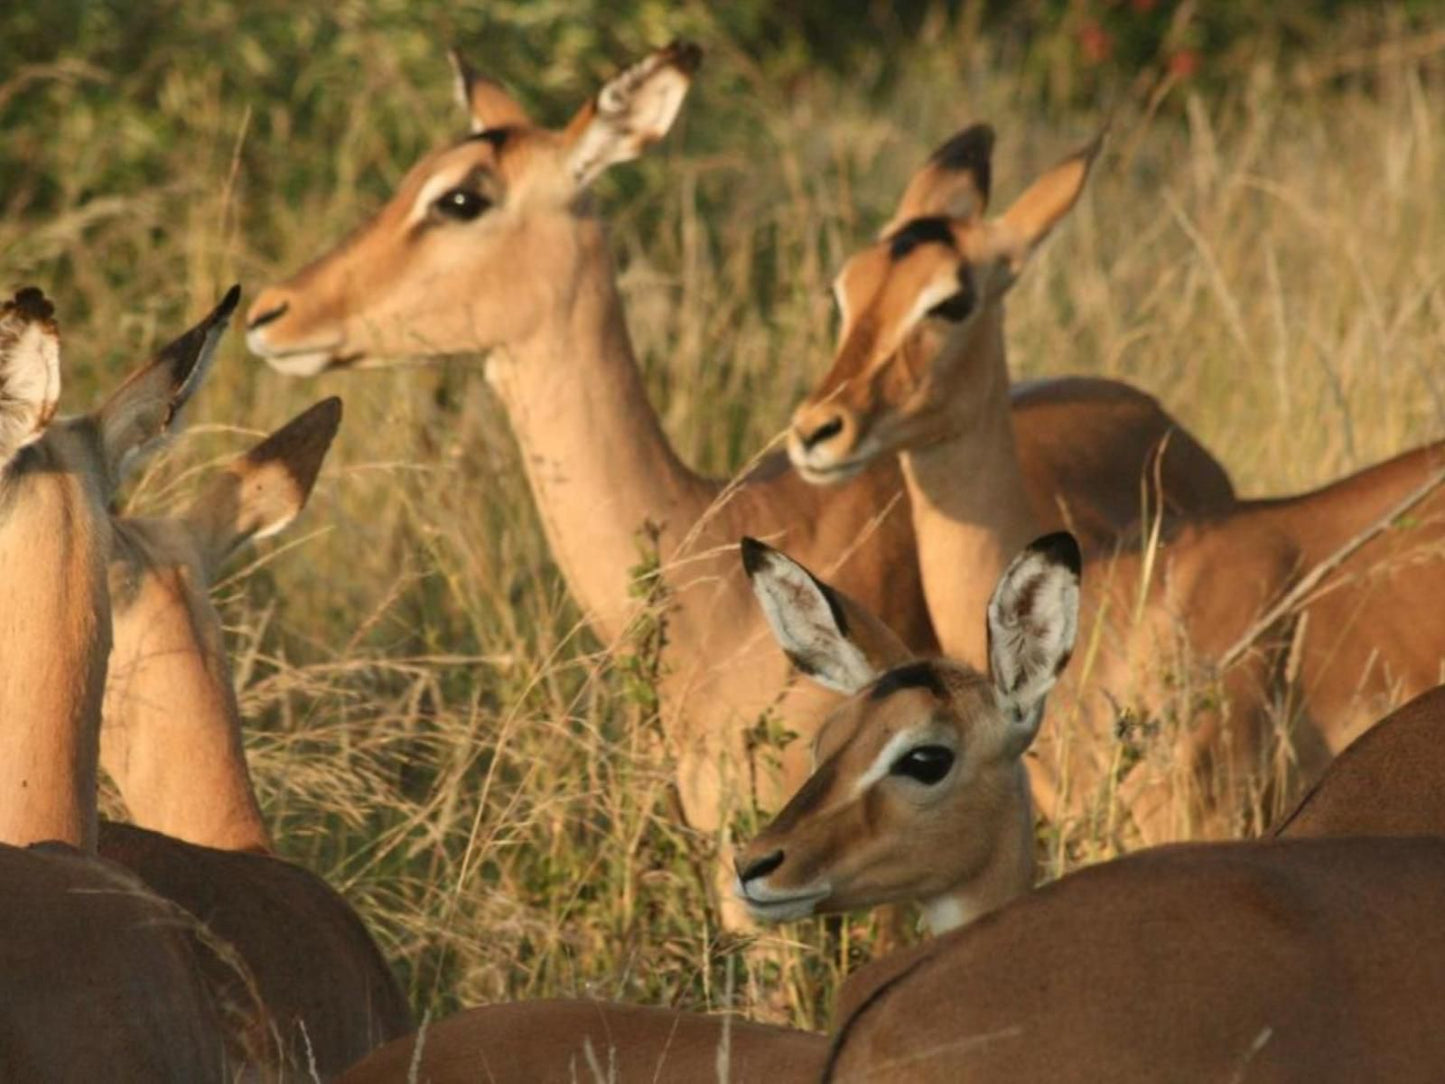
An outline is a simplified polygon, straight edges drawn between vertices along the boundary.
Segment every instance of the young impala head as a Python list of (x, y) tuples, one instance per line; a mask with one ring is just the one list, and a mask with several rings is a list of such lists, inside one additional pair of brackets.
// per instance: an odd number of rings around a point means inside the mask
[(94, 841), (97, 740), (101, 700), (111, 642), (110, 605), (105, 574), (112, 541), (107, 506), (127, 465), (166, 437), (179, 423), (179, 414), (202, 380), (240, 291), (233, 288), (213, 313), (133, 375), (93, 414), (56, 420), (59, 391), (59, 338), (51, 304), (35, 289), (22, 290), (0, 308), (0, 731), (0, 841), (19, 844), (50, 837), (89, 847)]
[(580, 274), (604, 248), (600, 228), (587, 207), (586, 188), (608, 167), (634, 158), (669, 131), (701, 56), (697, 46), (678, 42), (651, 54), (610, 81), (559, 131), (538, 127), (498, 84), (475, 75), (457, 61), (459, 96), (470, 113), (471, 134), (418, 162), (382, 211), (346, 241), (282, 284), (262, 291), (247, 313), (248, 346), (280, 371), (306, 376), (377, 355), (404, 357), (474, 352), (524, 341), (574, 301), (578, 290), (598, 287), (580, 282)]
[(992, 379), (991, 362), (1001, 367), (1001, 301), (1033, 251), (1078, 199), (1099, 146), (1099, 140), (1043, 174), (999, 217), (987, 218), (993, 129), (985, 124), (967, 128), (939, 147), (909, 183), (895, 216), (882, 230), (878, 241), (851, 257), (833, 283), (841, 318), (840, 339), (832, 369), (794, 413), (789, 434), (789, 454), (801, 474), (814, 483), (840, 482), (880, 455), (945, 439), (958, 425), (959, 400), (967, 381)]
[(222, 562), (246, 543), (278, 532), (301, 513), (341, 420), (341, 401), (332, 397), (315, 405), (215, 474), (188, 509), (177, 517), (115, 519), (109, 575), (114, 643), (106, 685), (100, 758), (138, 825), (196, 844), (231, 850), (269, 850), (270, 841), (249, 777), (242, 740), (241, 723), (219, 618), (208, 593)]
[(1072, 651), (1077, 622), (1080, 554), (1072, 535), (1059, 533), (1040, 538), (1016, 557), (1001, 578), (988, 605), (989, 675), (945, 659), (917, 659), (857, 606), (782, 554), (750, 539), (742, 543), (745, 565), (765, 614), (783, 648), (806, 674), (851, 697), (828, 717), (814, 741), (815, 772), (768, 827), (736, 855), (737, 891), (756, 919), (776, 921), (918, 898), (935, 933), (962, 924), (1030, 887), (1033, 879), (1033, 827), (1022, 757), (1038, 730), (1045, 698)]

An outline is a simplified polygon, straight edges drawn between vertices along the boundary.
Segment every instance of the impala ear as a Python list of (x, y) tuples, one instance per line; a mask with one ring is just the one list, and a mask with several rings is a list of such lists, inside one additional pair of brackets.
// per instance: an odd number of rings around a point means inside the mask
[(1046, 698), (1071, 655), (1077, 630), (1081, 557), (1076, 539), (1065, 531), (1040, 537), (1021, 552), (1006, 569), (992, 594), (987, 611), (990, 672), (999, 703), (1009, 720), (1011, 730), (1010, 755), (1021, 756), (1037, 734)]
[(56, 411), (60, 390), (59, 357), (59, 334), (52, 303), (35, 286), (18, 290), (13, 299), (0, 304), (0, 468), (4, 467), (21, 447), (44, 432)]
[(999, 219), (1005, 253), (1012, 270), (1016, 274), (1036, 248), (1077, 202), (1104, 141), (1104, 131), (1086, 146), (1045, 172), (1016, 199)]
[(636, 158), (647, 146), (663, 137), (672, 125), (689, 88), (693, 74), (701, 61), (701, 49), (692, 43), (676, 41), (631, 66), (603, 86), (596, 96), (572, 119), (565, 132), (569, 169), (577, 188), (587, 187), (606, 167)]
[(893, 218), (881, 233), (887, 237), (913, 219), (939, 217), (964, 221), (978, 219), (987, 208), (991, 182), (991, 156), (995, 140), (994, 128), (986, 124), (975, 124), (960, 131), (935, 150), (925, 164), (910, 180)]
[(831, 689), (851, 696), (886, 670), (911, 660), (914, 654), (885, 625), (844, 594), (818, 580), (807, 569), (780, 552), (752, 538), (742, 538), (741, 549), (744, 567), (767, 621), (780, 645), (799, 670)]
[(217, 568), (225, 558), (246, 543), (275, 534), (291, 523), (305, 506), (342, 418), (342, 400), (333, 396), (311, 407), (226, 467), (202, 492), (185, 516), (194, 533), (208, 571)]
[(475, 72), (456, 48), (447, 51), (454, 75), (454, 90), (458, 101), (469, 117), (471, 132), (477, 133), (490, 129), (530, 125), (530, 120), (525, 111), (499, 83)]
[(240, 298), (240, 286), (232, 286), (218, 305), (204, 319), (160, 351), (153, 361), (130, 376), (96, 413), (106, 457), (113, 478), (117, 479), (138, 456), (153, 449), (180, 428), (180, 414), (206, 377), (217, 347)]

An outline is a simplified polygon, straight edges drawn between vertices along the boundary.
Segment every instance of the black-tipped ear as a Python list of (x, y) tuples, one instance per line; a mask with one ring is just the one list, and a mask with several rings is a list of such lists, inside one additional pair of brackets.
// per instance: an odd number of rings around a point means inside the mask
[(976, 124), (962, 130), (936, 149), (910, 180), (893, 217), (881, 232), (881, 236), (893, 236), (909, 222), (921, 219), (940, 219), (952, 221), (972, 221), (982, 216), (987, 207), (991, 184), (991, 157), (994, 141), (994, 130), (988, 124)]
[(499, 83), (478, 73), (467, 61), (459, 49), (453, 48), (447, 51), (454, 75), (454, 92), (460, 106), (468, 113), (470, 130), (475, 134), (487, 130), (530, 125), (530, 121), (524, 109)]
[(841, 592), (818, 579), (802, 565), (777, 550), (749, 537), (740, 543), (744, 566), (763, 614), (781, 647), (798, 669), (826, 687), (848, 695), (860, 690), (886, 669), (913, 658), (911, 653), (885, 625)]
[(128, 464), (179, 428), (179, 415), (206, 378), (218, 344), (240, 300), (240, 285), (234, 285), (206, 317), (162, 349), (152, 362), (129, 377), (97, 412), (106, 458), (114, 478), (119, 478)]
[(313, 405), (221, 471), (205, 488), (186, 514), (208, 570), (214, 571), (228, 555), (247, 542), (274, 535), (292, 522), (305, 506), (343, 417), (341, 399), (332, 397)]
[(607, 167), (636, 158), (646, 147), (662, 138), (671, 128), (702, 58), (702, 49), (691, 43), (677, 40), (628, 67), (609, 82), (575, 115), (562, 136), (567, 148), (568, 167), (579, 189), (587, 186)]
[(1016, 557), (1001, 576), (987, 608), (990, 671), (999, 704), (1009, 718), (1013, 729), (1012, 755), (1022, 755), (1037, 733), (1046, 697), (1071, 656), (1077, 632), (1081, 555), (1076, 539), (1065, 531), (1037, 538)]
[(937, 148), (930, 157), (930, 164), (941, 170), (952, 173), (967, 173), (973, 178), (973, 184), (985, 208), (991, 193), (991, 158), (996, 138), (993, 126), (981, 122), (963, 129)]

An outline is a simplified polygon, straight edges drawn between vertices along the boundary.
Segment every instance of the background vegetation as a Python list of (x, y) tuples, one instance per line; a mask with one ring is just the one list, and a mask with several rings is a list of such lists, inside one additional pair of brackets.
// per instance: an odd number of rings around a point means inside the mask
[[(1437, 4), (1100, 2), (837, 4), (669, 4), (648, 0), (501, 0), (482, 6), (376, 0), (335, 3), (53, 0), (0, 16), (0, 287), (36, 282), (57, 298), (65, 327), (67, 404), (75, 410), (238, 279), (251, 294), (331, 244), (376, 206), (420, 153), (460, 130), (441, 48), (455, 42), (550, 122), (561, 121), (621, 62), (680, 33), (702, 40), (709, 55), (679, 128), (657, 153), (601, 182), (634, 335), (667, 430), (693, 464), (726, 473), (772, 437), (831, 352), (826, 284), (843, 257), (881, 221), (927, 149), (970, 119), (990, 118), (1000, 130), (994, 185), (1000, 201), (1113, 116), (1111, 148), (1083, 202), (1011, 299), (1010, 350), (1018, 377), (1087, 372), (1126, 378), (1156, 393), (1221, 456), (1247, 494), (1298, 491), (1445, 432), (1445, 95), (1445, 17)], [(338, 884), (371, 921), (420, 1011), (498, 999), (576, 993), (748, 1011), (820, 1025), (840, 973), (867, 951), (872, 930), (860, 919), (838, 936), (807, 923), (768, 936), (784, 947), (766, 957), (713, 928), (696, 863), (708, 857), (668, 814), (667, 769), (647, 743), (649, 643), (608, 656), (584, 630), (546, 551), (505, 422), (480, 378), (480, 361), (290, 382), (264, 368), (231, 336), (189, 438), (134, 486), (132, 508), (171, 508), (208, 464), (327, 393), (345, 397), (348, 418), (310, 511), (288, 536), (217, 586), (234, 653), (254, 771), (282, 850)]]

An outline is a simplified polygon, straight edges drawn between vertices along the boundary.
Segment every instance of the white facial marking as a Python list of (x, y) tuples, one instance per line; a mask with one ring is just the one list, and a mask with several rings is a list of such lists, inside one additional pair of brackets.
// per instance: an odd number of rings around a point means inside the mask
[(880, 751), (868, 769), (856, 779), (850, 795), (855, 798), (860, 796), (870, 787), (886, 776), (899, 755), (912, 746), (919, 743), (920, 729), (913, 728), (893, 736)]

